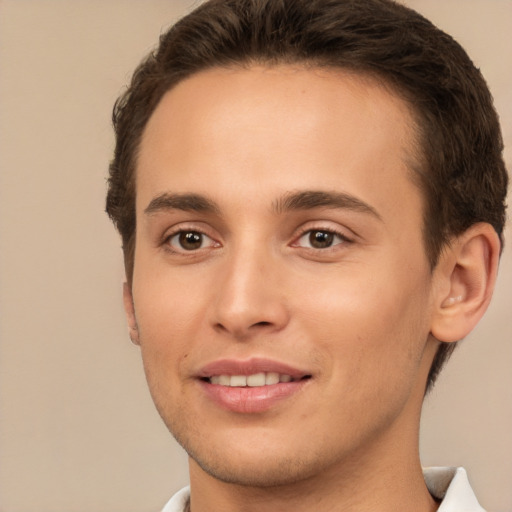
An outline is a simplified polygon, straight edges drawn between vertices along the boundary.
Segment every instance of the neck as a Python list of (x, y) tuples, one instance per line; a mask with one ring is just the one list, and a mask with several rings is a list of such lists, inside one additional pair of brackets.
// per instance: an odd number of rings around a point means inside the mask
[(257, 488), (222, 482), (205, 472), (191, 459), (190, 464), (191, 486), (191, 512), (279, 512), (284, 511), (304, 512), (314, 510), (325, 512), (375, 512), (395, 512), (399, 511), (434, 512), (438, 506), (427, 490), (424, 480), (417, 449), (412, 456), (406, 447), (409, 443), (406, 437), (415, 436), (415, 446), (417, 446), (417, 436), (410, 431), (407, 436), (401, 436), (399, 443), (390, 443), (385, 451), (380, 448), (367, 453), (356, 452), (350, 457), (319, 475), (285, 485), (272, 487)]

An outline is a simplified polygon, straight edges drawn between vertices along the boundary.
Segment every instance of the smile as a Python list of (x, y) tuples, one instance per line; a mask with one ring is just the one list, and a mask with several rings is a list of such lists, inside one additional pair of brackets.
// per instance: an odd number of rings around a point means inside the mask
[(208, 378), (208, 381), (212, 384), (223, 386), (236, 387), (257, 387), (274, 385), (280, 383), (288, 383), (297, 380), (288, 374), (280, 374), (276, 372), (261, 372), (249, 375), (215, 375)]
[(263, 413), (277, 407), (281, 407), (301, 391), (305, 386), (310, 384), (313, 377), (312, 373), (272, 360), (257, 358), (243, 361), (237, 360), (218, 360), (203, 367), (197, 376), (203, 392), (208, 400), (225, 410), (237, 413)]

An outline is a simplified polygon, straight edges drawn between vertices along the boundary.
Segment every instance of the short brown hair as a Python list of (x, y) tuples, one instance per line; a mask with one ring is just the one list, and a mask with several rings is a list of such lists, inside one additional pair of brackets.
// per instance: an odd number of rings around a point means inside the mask
[[(423, 233), (426, 253), (433, 269), (443, 246), (477, 222), (490, 222), (502, 240), (508, 179), (502, 155), (503, 143), (498, 119), (489, 90), (481, 74), (459, 44), (415, 11), (391, 0), (209, 0), (182, 19), (160, 38), (160, 45), (137, 67), (128, 90), (116, 101), (113, 116), (116, 138), (115, 154), (110, 166), (107, 212), (121, 234), (128, 281), (132, 279), (136, 228), (135, 193), (137, 154), (144, 128), (163, 95), (178, 82), (200, 71), (215, 67), (228, 67), (262, 63), (269, 65), (303, 63), (317, 66), (346, 69), (376, 77), (407, 100), (415, 114), (420, 132), (420, 163), (414, 171), (425, 200)], [(427, 387), (431, 386), (455, 345), (441, 343), (430, 371)]]

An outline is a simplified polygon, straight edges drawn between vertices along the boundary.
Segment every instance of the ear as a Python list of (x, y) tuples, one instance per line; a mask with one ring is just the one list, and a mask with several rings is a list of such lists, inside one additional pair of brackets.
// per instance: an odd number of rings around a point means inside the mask
[(130, 332), (130, 338), (133, 343), (137, 345), (140, 345), (139, 335), (135, 312), (131, 288), (126, 281), (123, 285), (123, 295), (124, 307)]
[(445, 248), (441, 255), (440, 260), (434, 271), (434, 278), (436, 282), (434, 297), (434, 308), (431, 329), (431, 333), (437, 340), (445, 342), (453, 342), (463, 339), (476, 325), (488, 307), (494, 288), (497, 272), (500, 250), (500, 240), (493, 227), (486, 223), (479, 223), (472, 226)]

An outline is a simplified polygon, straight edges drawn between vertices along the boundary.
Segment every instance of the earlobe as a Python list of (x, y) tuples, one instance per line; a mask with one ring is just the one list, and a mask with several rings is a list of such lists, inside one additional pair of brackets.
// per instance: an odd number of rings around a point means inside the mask
[(432, 319), (431, 334), (440, 341), (447, 342), (453, 342), (463, 339), (476, 325), (487, 309), (494, 289), (498, 265), (500, 249), (500, 243), (499, 238), (492, 226), (486, 223), (479, 223), (472, 226), (450, 244), (440, 256), (440, 260), (434, 272), (437, 283), (434, 299), (434, 313)]
[(123, 295), (124, 307), (130, 333), (129, 333), (131, 341), (136, 345), (140, 345), (139, 335), (137, 323), (135, 315), (135, 311), (134, 307), (133, 298), (130, 286), (125, 282), (123, 285)]

